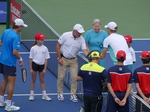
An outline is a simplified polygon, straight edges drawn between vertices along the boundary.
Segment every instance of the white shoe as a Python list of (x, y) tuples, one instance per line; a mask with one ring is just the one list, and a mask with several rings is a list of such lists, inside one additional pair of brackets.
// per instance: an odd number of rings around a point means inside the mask
[(58, 94), (58, 98), (57, 96), (58, 100), (63, 101), (65, 100), (63, 96), (63, 94)]
[(34, 100), (34, 95), (30, 95), (29, 100), (32, 101)]
[(43, 100), (51, 101), (53, 99), (49, 97), (50, 96), (44, 95), (42, 97)]
[(20, 107), (14, 105), (14, 104), (13, 102), (11, 106), (7, 106), (6, 104), (5, 109), (7, 111), (16, 111), (20, 110)]
[(0, 100), (0, 107), (2, 107), (6, 106), (6, 100), (2, 102)]
[(78, 102), (77, 96), (75, 95), (71, 95), (70, 100), (72, 100), (74, 102)]

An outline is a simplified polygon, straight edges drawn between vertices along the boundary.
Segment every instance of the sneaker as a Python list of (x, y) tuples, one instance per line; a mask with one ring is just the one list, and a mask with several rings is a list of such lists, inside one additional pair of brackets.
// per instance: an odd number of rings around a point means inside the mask
[(63, 94), (58, 94), (58, 98), (57, 96), (58, 100), (63, 101), (65, 100), (63, 96)]
[(6, 100), (2, 102), (0, 100), (0, 107), (2, 107), (6, 106)]
[(71, 95), (70, 100), (72, 100), (74, 102), (78, 102), (77, 96), (75, 95)]
[(32, 101), (34, 100), (34, 95), (30, 95), (29, 100)]
[(14, 105), (14, 104), (13, 102), (11, 106), (7, 106), (6, 104), (5, 109), (7, 111), (16, 111), (20, 110), (20, 107)]
[(52, 99), (48, 96), (47, 95), (43, 95), (42, 98), (44, 100), (51, 101)]

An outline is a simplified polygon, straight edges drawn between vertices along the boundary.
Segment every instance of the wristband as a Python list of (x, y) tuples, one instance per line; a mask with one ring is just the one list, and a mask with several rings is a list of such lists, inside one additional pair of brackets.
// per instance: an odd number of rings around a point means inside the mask
[(56, 58), (59, 60), (61, 57)]
[(116, 96), (113, 97), (114, 99), (118, 97)]
[(19, 61), (23, 61), (22, 57), (20, 57)]

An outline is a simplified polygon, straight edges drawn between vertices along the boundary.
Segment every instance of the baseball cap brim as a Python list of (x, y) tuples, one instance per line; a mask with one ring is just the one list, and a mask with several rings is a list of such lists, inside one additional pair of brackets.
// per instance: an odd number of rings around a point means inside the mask
[(46, 37), (40, 37), (40, 40), (42, 40), (46, 39)]
[(78, 33), (82, 33), (86, 32), (82, 29), (76, 31), (80, 32)]
[(104, 28), (108, 28), (108, 25), (105, 25)]
[(23, 24), (24, 27), (28, 27), (28, 25), (27, 24)]

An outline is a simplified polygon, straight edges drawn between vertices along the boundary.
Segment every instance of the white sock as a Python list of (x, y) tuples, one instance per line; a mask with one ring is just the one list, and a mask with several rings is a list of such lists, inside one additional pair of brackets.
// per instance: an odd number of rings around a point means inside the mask
[(34, 95), (34, 90), (31, 90), (30, 93), (32, 95)]
[(46, 90), (45, 90), (41, 92), (44, 94), (42, 95), (46, 95)]
[(11, 104), (12, 100), (7, 100), (6, 104), (7, 106), (11, 106)]
[(3, 102), (4, 100), (4, 96), (1, 96), (0, 94), (0, 101)]

